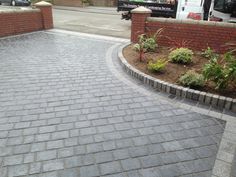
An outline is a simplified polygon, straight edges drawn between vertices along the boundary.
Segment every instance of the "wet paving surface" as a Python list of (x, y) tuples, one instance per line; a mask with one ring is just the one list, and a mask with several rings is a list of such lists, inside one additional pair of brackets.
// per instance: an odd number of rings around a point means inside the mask
[(38, 32), (29, 35), (0, 39), (0, 160), (1, 166), (0, 171), (1, 177), (20, 176), (55, 177), (92, 177), (96, 176), (117, 177), (162, 177), (183, 176), (210, 177), (224, 128), (225, 123), (214, 118), (175, 107), (165, 100), (153, 98), (139, 92), (129, 85), (123, 82), (112, 73), (106, 61), (106, 54), (110, 47), (120, 43), (116, 41), (110, 41), (80, 36), (52, 34), (44, 32)]

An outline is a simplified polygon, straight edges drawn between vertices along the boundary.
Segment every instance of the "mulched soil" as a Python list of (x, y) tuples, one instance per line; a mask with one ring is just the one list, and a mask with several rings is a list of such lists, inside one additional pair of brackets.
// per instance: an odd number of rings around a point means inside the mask
[[(209, 60), (201, 56), (201, 52), (197, 51), (194, 51), (194, 55), (191, 64), (185, 65), (177, 64), (169, 62), (168, 63), (165, 68), (165, 70), (161, 73), (155, 73), (151, 72), (147, 69), (147, 65), (148, 61), (152, 60), (156, 60), (157, 58), (168, 59), (168, 54), (170, 53), (170, 49), (166, 47), (159, 47), (156, 52), (153, 52), (145, 53), (144, 57), (144, 61), (140, 62), (139, 59), (139, 53), (133, 50), (133, 46), (132, 44), (123, 49), (123, 54), (124, 56), (128, 62), (130, 64), (136, 68), (144, 73), (152, 76), (161, 80), (165, 81), (179, 85), (178, 82), (179, 77), (184, 74), (189, 70), (194, 70), (199, 73), (201, 72), (203, 65), (207, 63), (208, 61)], [(216, 90), (214, 88), (214, 84), (209, 82), (202, 88), (198, 90), (220, 95), (233, 98), (236, 98), (236, 88), (231, 85), (230, 87), (222, 91)]]

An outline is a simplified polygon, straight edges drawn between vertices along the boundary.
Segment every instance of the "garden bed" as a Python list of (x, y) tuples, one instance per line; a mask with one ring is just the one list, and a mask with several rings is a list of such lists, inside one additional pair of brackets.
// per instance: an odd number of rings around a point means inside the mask
[[(201, 55), (201, 52), (197, 51), (194, 51), (194, 54), (191, 62), (192, 63), (183, 65), (184, 64), (178, 64), (170, 62), (167, 63), (164, 70), (161, 72), (157, 72), (159, 73), (152, 72), (147, 69), (147, 63), (151, 60), (156, 60), (157, 58), (168, 59), (168, 56), (170, 52), (170, 49), (166, 47), (160, 47), (155, 51), (157, 52), (149, 52), (144, 54), (144, 60), (140, 63), (139, 57), (139, 53), (134, 50), (133, 48), (133, 44), (131, 44), (124, 48), (123, 53), (124, 56), (128, 63), (137, 69), (143, 72), (144, 73), (156, 78), (173, 84), (180, 85), (178, 82), (178, 79), (189, 70), (193, 70), (199, 73), (201, 73), (203, 67), (209, 60)], [(215, 89), (215, 85), (211, 82), (206, 82), (204, 86), (202, 88), (198, 88), (198, 90), (211, 93), (220, 95), (233, 98), (236, 98), (236, 96), (235, 85), (230, 84), (228, 87), (223, 90), (217, 90)]]

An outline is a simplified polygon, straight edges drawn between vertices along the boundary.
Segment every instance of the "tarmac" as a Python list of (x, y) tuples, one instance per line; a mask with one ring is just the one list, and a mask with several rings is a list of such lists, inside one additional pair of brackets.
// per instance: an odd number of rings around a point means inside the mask
[(81, 32), (86, 33), (103, 35), (124, 38), (130, 38), (131, 30), (131, 20), (121, 20), (121, 12), (117, 12), (115, 8), (98, 7), (90, 6), (82, 8), (80, 7), (53, 6), (54, 27), (60, 29), (65, 29), (71, 31)]
[(93, 13), (106, 14), (115, 15), (119, 15), (122, 13), (118, 12), (117, 13), (117, 8), (115, 7), (101, 7), (93, 6), (81, 7), (77, 7), (61, 6), (55, 6), (54, 4), (53, 8), (56, 9), (65, 10), (76, 11), (80, 12)]

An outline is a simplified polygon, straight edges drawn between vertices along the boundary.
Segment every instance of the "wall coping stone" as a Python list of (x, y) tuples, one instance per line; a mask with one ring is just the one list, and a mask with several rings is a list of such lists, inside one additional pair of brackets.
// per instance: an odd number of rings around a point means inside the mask
[(150, 22), (166, 22), (173, 23), (190, 24), (196, 24), (208, 26), (212, 26), (225, 27), (236, 28), (236, 23), (217, 22), (211, 21), (194, 20), (180, 20), (171, 18), (167, 18), (151, 17), (147, 17), (147, 21)]
[(147, 14), (152, 13), (152, 10), (149, 9), (142, 6), (139, 6), (139, 7), (132, 10), (131, 9), (131, 13), (140, 13)]
[(52, 4), (44, 1), (40, 1), (40, 2), (34, 4), (34, 6), (39, 6), (37, 7), (46, 6), (52, 6)]
[(17, 9), (12, 9), (0, 10), (0, 14), (8, 14), (21, 13), (25, 13), (36, 12), (40, 12), (40, 9), (32, 9), (24, 8), (21, 8)]
[[(148, 85), (163, 92), (177, 96), (179, 98), (187, 99), (199, 102), (200, 103), (205, 105), (212, 106), (225, 109), (234, 112), (236, 112), (236, 99), (228, 98), (230, 97), (221, 96), (209, 93), (196, 90), (169, 83), (153, 77), (142, 72), (138, 70), (128, 63), (126, 59), (124, 58), (123, 53), (123, 49), (127, 46), (131, 44), (129, 43), (126, 44), (122, 46), (121, 46), (118, 52), (118, 57), (121, 64), (125, 71), (133, 77), (134, 77), (142, 81), (143, 83)], [(224, 100), (223, 103), (218, 104), (220, 97), (220, 100)]]

